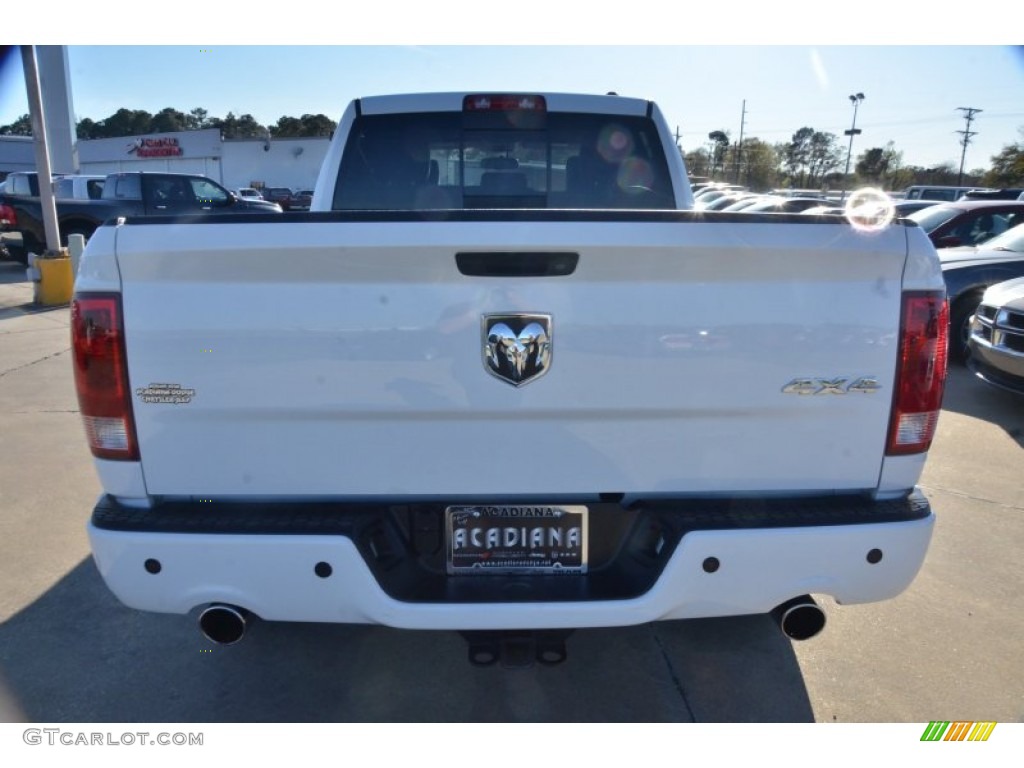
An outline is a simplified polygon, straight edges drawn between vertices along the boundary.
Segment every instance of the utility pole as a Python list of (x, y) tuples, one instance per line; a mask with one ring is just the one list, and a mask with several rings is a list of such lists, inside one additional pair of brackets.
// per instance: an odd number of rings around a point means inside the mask
[(848, 97), (854, 108), (853, 121), (850, 129), (845, 131), (844, 134), (850, 136), (847, 161), (844, 176), (843, 190), (840, 202), (845, 201), (847, 191), (849, 170), (852, 156), (852, 148), (854, 136), (860, 134), (862, 131), (856, 128), (856, 118), (859, 105), (865, 98), (861, 91)]
[(958, 186), (962, 186), (966, 151), (968, 145), (972, 136), (977, 135), (977, 132), (970, 131), (970, 127), (975, 115), (983, 110), (976, 108), (969, 108), (959, 107), (958, 110), (963, 112), (966, 122), (965, 130), (956, 132), (963, 135), (961, 142), (963, 147), (959, 171), (958, 182)]
[(680, 130), (677, 124), (675, 131), (674, 140), (675, 138), (675, 144), (680, 155), (685, 160), (685, 156), (680, 144), (681, 136)]
[(739, 182), (741, 170), (742, 146), (745, 122), (745, 116), (746, 112), (745, 105), (745, 99), (742, 103), (741, 124), (739, 139), (737, 144), (736, 157), (736, 164), (735, 181), (738, 185)]

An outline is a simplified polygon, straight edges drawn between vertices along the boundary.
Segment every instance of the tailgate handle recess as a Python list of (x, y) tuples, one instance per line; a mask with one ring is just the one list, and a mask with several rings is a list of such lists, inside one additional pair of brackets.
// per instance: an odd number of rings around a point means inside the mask
[(461, 274), (476, 277), (559, 277), (573, 274), (579, 261), (579, 254), (572, 252), (464, 252), (456, 254), (456, 263)]

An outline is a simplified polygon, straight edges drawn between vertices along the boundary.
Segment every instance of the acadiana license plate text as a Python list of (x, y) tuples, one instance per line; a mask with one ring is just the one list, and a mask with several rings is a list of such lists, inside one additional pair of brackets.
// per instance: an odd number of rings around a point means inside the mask
[(446, 532), (449, 573), (509, 573), (540, 572), (583, 573), (586, 569), (587, 508), (582, 506), (460, 506), (446, 509)]

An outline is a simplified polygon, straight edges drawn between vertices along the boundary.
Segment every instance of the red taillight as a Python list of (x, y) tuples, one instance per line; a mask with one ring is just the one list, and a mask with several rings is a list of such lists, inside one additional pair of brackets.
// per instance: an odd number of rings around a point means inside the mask
[(542, 112), (546, 112), (546, 101), (543, 96), (533, 95), (499, 94), (479, 94), (465, 96), (463, 102), (463, 111), (513, 111), (517, 110)]
[(947, 303), (943, 292), (908, 292), (903, 295), (900, 332), (900, 340), (893, 406), (886, 455), (903, 455), (927, 451), (934, 436), (942, 401), (947, 371), (947, 351), (949, 320)]
[(71, 310), (72, 346), (75, 382), (81, 412), (92, 454), (98, 458), (137, 461), (139, 456), (131, 405), (131, 393), (128, 380), (120, 296), (116, 294), (88, 294), (74, 297)]
[(7, 226), (15, 226), (15, 211), (11, 206), (5, 205), (0, 205), (0, 225)]

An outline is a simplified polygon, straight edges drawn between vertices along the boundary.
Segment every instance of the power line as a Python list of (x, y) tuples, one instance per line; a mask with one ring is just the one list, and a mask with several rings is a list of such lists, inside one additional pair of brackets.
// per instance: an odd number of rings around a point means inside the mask
[[(948, 115), (901, 120), (862, 123), (863, 128), (867, 130), (903, 126), (933, 124), (937, 124), (949, 121)], [(774, 136), (779, 135), (788, 136), (794, 133), (796, 129), (790, 128), (764, 128), (757, 131), (757, 136)], [(1015, 118), (1024, 117), (1024, 112), (1007, 113), (990, 113), (989, 118)], [(830, 132), (837, 133), (842, 129), (829, 125)], [(813, 123), (815, 120), (805, 120), (804, 123)]]
[(963, 112), (966, 122), (965, 130), (955, 132), (962, 134), (963, 137), (961, 142), (963, 147), (959, 171), (958, 186), (962, 186), (964, 165), (967, 147), (970, 142), (972, 136), (977, 135), (977, 132), (971, 132), (970, 127), (975, 115), (983, 111), (982, 109), (967, 107), (961, 107), (956, 110)]

